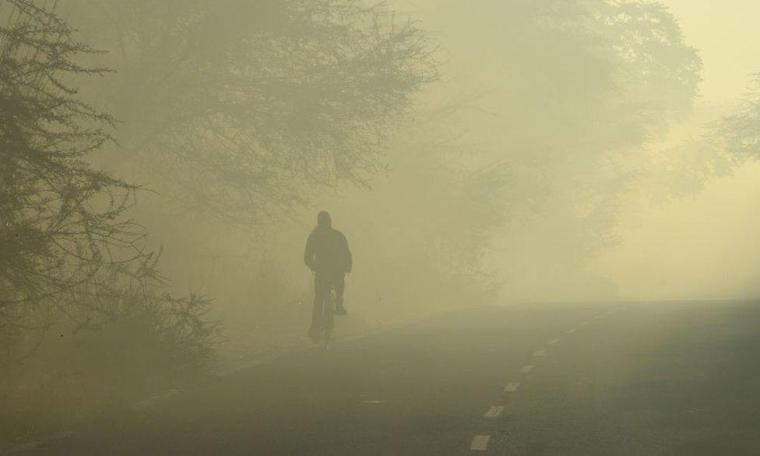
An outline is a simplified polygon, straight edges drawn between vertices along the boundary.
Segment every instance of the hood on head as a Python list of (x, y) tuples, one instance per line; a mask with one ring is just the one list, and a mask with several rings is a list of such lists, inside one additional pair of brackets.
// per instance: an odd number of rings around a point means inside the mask
[(318, 215), (317, 226), (320, 228), (331, 228), (332, 222), (330, 214), (326, 211), (321, 211)]

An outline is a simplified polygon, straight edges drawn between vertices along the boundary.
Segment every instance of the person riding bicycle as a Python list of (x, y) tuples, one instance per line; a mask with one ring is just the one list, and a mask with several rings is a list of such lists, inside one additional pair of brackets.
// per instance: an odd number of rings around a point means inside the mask
[(313, 341), (318, 342), (322, 325), (328, 323), (321, 320), (323, 306), (327, 305), (331, 290), (335, 290), (336, 300), (336, 315), (343, 315), (347, 313), (343, 303), (343, 297), (345, 286), (345, 275), (352, 272), (352, 257), (346, 237), (339, 231), (332, 228), (332, 222), (330, 214), (325, 211), (320, 211), (317, 219), (318, 223), (308, 237), (304, 255), (304, 262), (315, 274), (315, 293), (313, 305), (312, 323), (309, 331), (309, 335)]

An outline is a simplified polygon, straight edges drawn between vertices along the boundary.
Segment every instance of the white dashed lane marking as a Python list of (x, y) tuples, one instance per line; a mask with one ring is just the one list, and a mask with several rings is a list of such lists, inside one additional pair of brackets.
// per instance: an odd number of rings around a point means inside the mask
[(508, 383), (504, 388), (504, 393), (513, 393), (517, 391), (521, 383), (517, 382), (511, 382), (513, 383)]
[(487, 451), (490, 439), (490, 435), (475, 435), (472, 440), (470, 448), (473, 451)]
[(493, 405), (495, 406), (491, 406), (489, 410), (485, 413), (484, 418), (490, 419), (494, 419), (499, 417), (503, 414), (505, 407), (502, 405), (496, 406), (498, 405)]
[[(488, 447), (491, 437), (490, 435), (478, 434), (473, 437), (470, 447), (471, 451), (485, 452), (488, 451)], [(505, 409), (505, 405), (492, 405), (485, 413), (483, 417), (486, 419), (495, 419), (501, 417), (504, 413)], [(506, 384), (503, 390), (506, 399), (508, 395), (517, 391), (520, 385), (519, 381)], [(596, 320), (602, 318), (603, 312), (595, 315), (589, 320), (581, 322), (581, 326), (586, 326)], [(523, 374), (530, 374), (534, 369), (534, 365), (525, 365), (519, 370)], [(543, 357), (547, 356), (547, 349), (540, 349), (533, 352), (533, 357)], [(546, 345), (554, 345), (560, 342), (560, 338), (554, 338), (548, 341)], [(567, 334), (573, 334), (577, 332), (577, 328), (573, 328), (566, 331)], [(605, 313), (608, 314), (614, 313), (612, 308)]]

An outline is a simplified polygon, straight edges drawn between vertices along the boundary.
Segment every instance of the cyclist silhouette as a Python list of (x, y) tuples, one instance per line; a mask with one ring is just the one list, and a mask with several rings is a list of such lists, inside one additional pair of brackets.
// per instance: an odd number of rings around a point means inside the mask
[(309, 331), (309, 335), (314, 342), (319, 342), (322, 325), (327, 323), (322, 321), (323, 307), (327, 304), (330, 297), (331, 290), (335, 290), (336, 300), (336, 315), (343, 315), (347, 313), (343, 304), (343, 297), (345, 286), (345, 274), (352, 272), (352, 257), (346, 237), (339, 231), (332, 228), (332, 221), (328, 212), (323, 211), (318, 214), (318, 223), (308, 237), (304, 255), (304, 262), (315, 274), (315, 293), (313, 305), (312, 322)]

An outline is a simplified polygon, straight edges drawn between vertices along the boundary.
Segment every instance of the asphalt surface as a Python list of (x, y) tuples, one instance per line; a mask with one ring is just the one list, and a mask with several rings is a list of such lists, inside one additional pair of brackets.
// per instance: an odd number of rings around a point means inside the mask
[(15, 449), (13, 454), (36, 455), (460, 455), (473, 454), (522, 455), (760, 455), (760, 305), (756, 303), (685, 303), (549, 305), (477, 308), (448, 314), (362, 339), (338, 342), (327, 352), (316, 349), (287, 355), (268, 363), (227, 375), (196, 391), (181, 393), (145, 409), (106, 417), (45, 441)]

